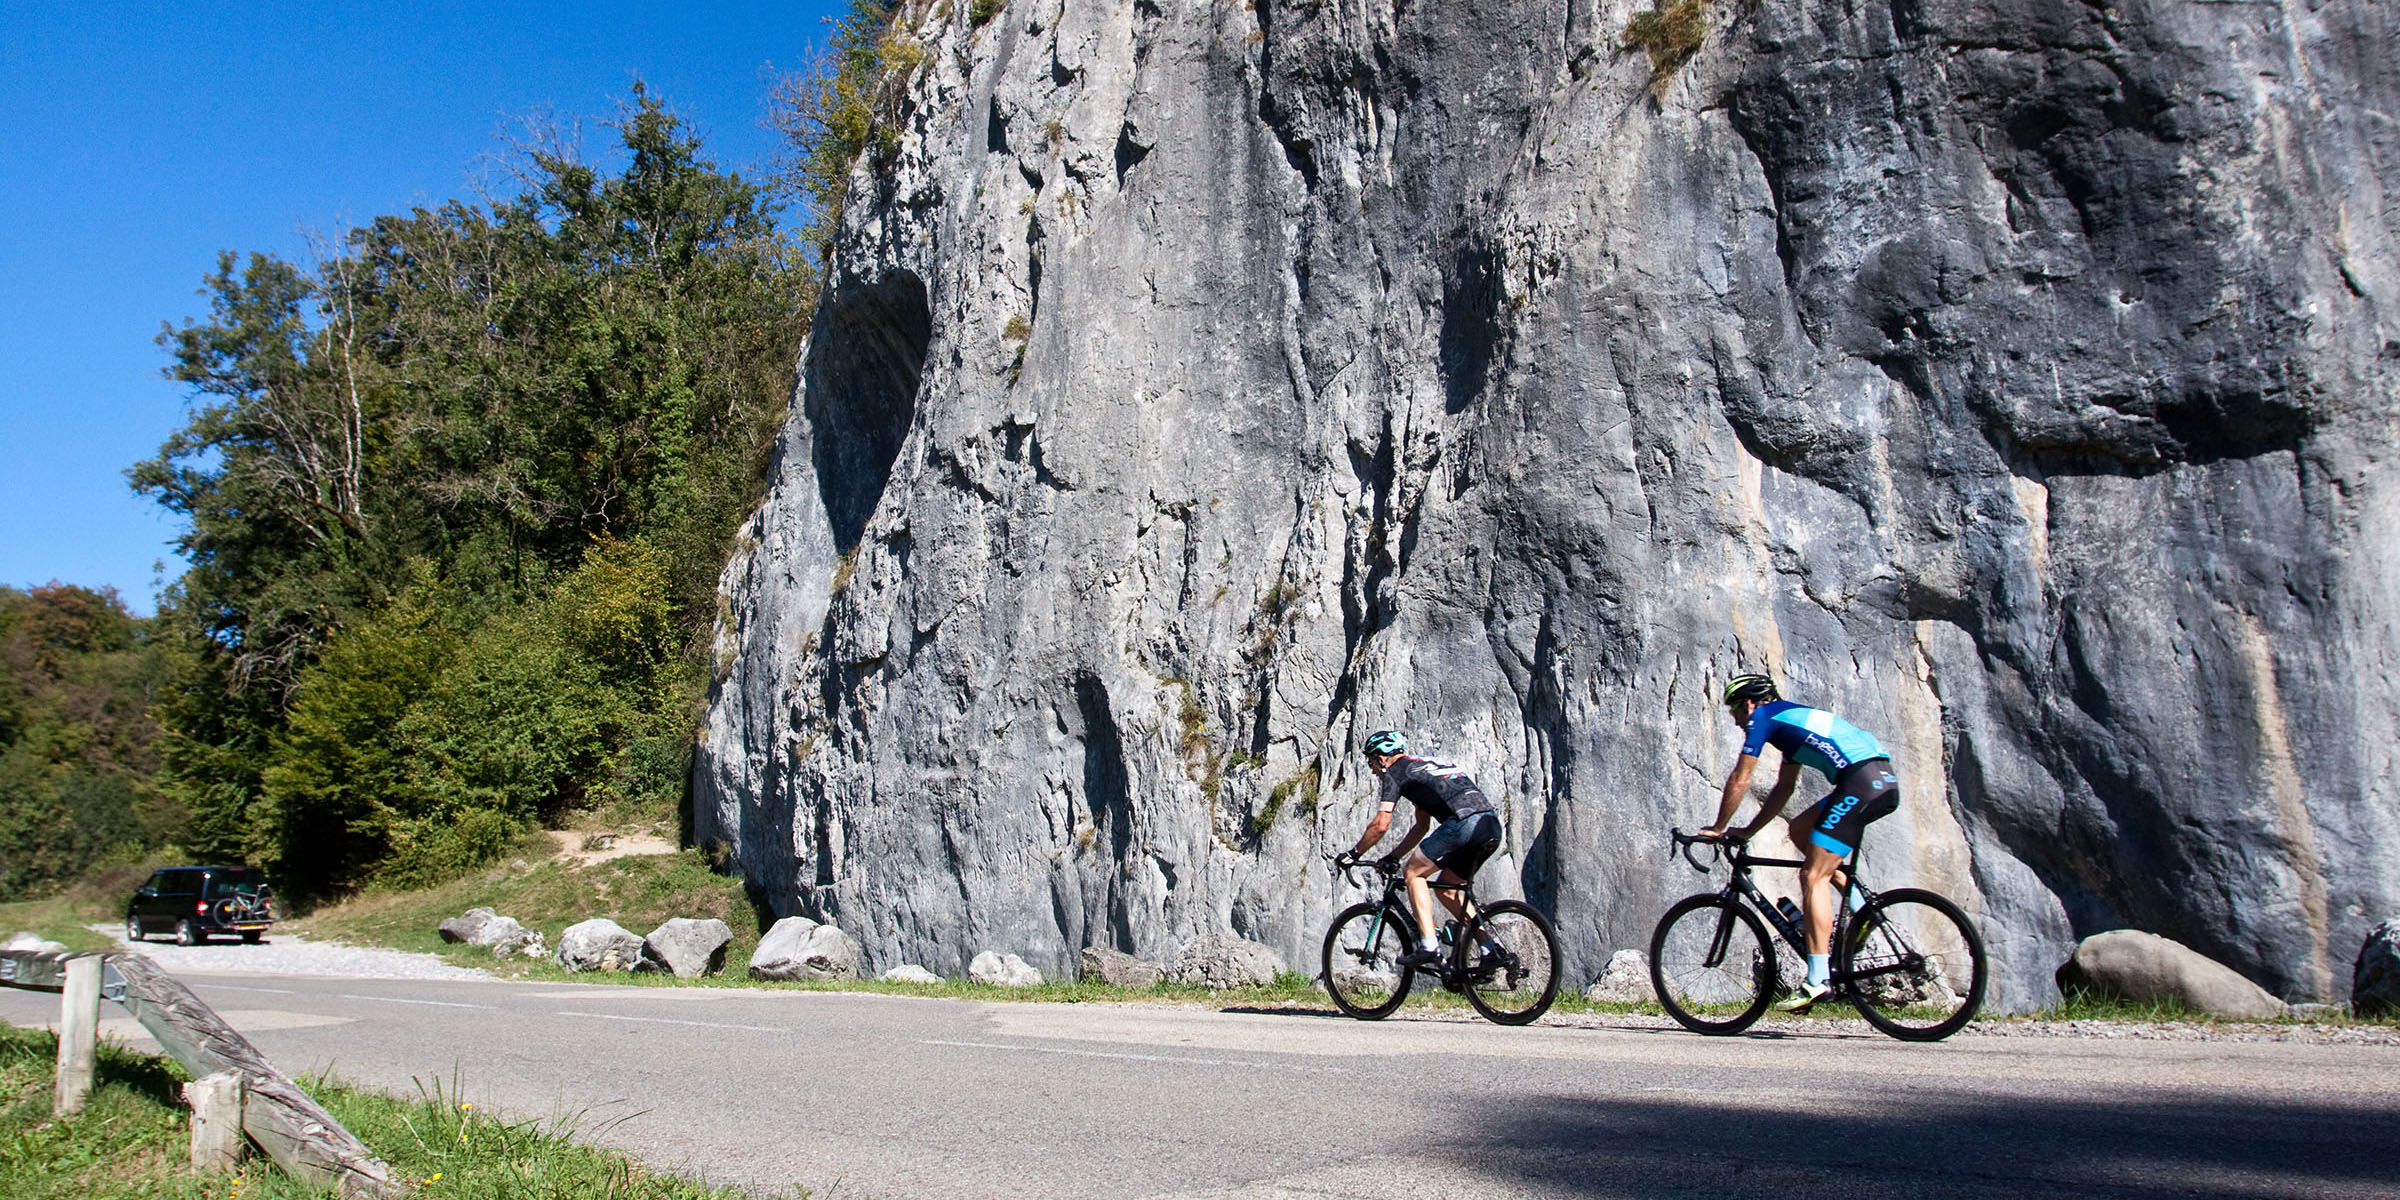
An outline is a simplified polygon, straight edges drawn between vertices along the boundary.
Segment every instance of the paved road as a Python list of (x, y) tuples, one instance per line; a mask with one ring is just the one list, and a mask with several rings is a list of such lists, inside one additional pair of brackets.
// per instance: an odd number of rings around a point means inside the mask
[[(185, 975), (196, 991), (289, 1071), (322, 1070), (392, 1091), (455, 1076), (478, 1105), (529, 1118), (566, 1113), (648, 1162), (771, 1193), (798, 1184), (820, 1197), (1206, 1197), (1216, 1200), (1319, 1197), (1908, 1197), (2400, 1196), (2400, 1047), (1964, 1037), (1933, 1047), (1836, 1034), (1708, 1040), (1676, 1031), (1499, 1027), (1428, 1020), (1364, 1024), (1317, 1014), (968, 1002), (849, 994), (467, 982)], [(53, 1019), (55, 998), (0, 989), (0, 1016), (21, 1025)], [(130, 1022), (108, 1031), (146, 1046)]]

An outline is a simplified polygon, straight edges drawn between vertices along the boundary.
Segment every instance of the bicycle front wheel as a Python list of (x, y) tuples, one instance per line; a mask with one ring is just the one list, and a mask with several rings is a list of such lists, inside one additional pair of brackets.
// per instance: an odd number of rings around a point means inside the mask
[(1670, 1016), (1687, 1028), (1703, 1034), (1726, 1035), (1740, 1032), (1758, 1020), (1779, 990), (1773, 944), (1755, 913), (1719, 894), (1698, 894), (1673, 905), (1655, 928), (1649, 952), (1653, 988)]
[(1361, 1020), (1377, 1020), (1389, 1015), (1403, 1003), (1413, 980), (1413, 968), (1401, 964), (1398, 959), (1410, 949), (1414, 927), (1403, 909), (1361, 902), (1345, 909), (1336, 917), (1325, 938), (1321, 957), (1322, 979), (1330, 997), (1343, 1013)]
[(1555, 999), (1559, 973), (1559, 957), (1555, 938), (1546, 920), (1532, 907), (1517, 901), (1501, 901), (1482, 906), (1465, 931), (1465, 995), (1476, 1010), (1493, 1022), (1505, 1025), (1526, 1025), (1541, 1016)]
[(1836, 969), (1848, 977), (1851, 1000), (1873, 1026), (1893, 1037), (1913, 1041), (1939, 1041), (1960, 1029), (1979, 1011), (1987, 981), (1987, 964), (1981, 940), (1963, 913), (1946, 898), (1920, 889), (1900, 889), (1885, 893), (1850, 918), (1841, 938), (1842, 949)]

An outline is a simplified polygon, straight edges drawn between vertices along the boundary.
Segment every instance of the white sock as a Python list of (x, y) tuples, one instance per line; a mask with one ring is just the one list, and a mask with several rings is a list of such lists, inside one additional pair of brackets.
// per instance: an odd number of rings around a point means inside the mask
[(1827, 986), (1829, 979), (1829, 955), (1819, 954), (1811, 954), (1807, 956), (1807, 980), (1810, 984), (1820, 987)]
[(1439, 944), (1435, 938), (1426, 937), (1420, 939), (1420, 950), (1427, 952), (1439, 952)]

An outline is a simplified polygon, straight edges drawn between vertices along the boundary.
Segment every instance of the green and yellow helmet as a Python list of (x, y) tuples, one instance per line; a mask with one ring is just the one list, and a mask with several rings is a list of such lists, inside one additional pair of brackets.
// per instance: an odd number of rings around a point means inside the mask
[(1762, 702), (1777, 699), (1779, 694), (1775, 684), (1769, 676), (1757, 673), (1743, 673), (1735, 676), (1728, 681), (1723, 691), (1722, 702), (1728, 706), (1743, 700)]

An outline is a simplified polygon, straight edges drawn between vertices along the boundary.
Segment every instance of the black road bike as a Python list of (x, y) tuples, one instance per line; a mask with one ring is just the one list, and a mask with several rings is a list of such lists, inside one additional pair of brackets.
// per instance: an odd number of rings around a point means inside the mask
[(1470, 884), (1431, 883), (1434, 889), (1460, 892), (1468, 918), (1462, 930), (1455, 920), (1443, 926), (1444, 959), (1430, 968), (1404, 966), (1399, 959), (1415, 947), (1416, 929), (1400, 865), (1378, 860), (1348, 862), (1333, 860), (1346, 879), (1352, 871), (1373, 871), (1382, 878), (1381, 898), (1351, 905), (1337, 914), (1323, 942), (1321, 977), (1333, 1001), (1346, 1015), (1363, 1020), (1379, 1020), (1401, 1007), (1420, 969), (1433, 974), (1445, 989), (1461, 993), (1487, 1019), (1503, 1025), (1524, 1025), (1540, 1017), (1555, 999), (1559, 975), (1558, 945), (1547, 920), (1531, 907), (1514, 899), (1477, 904)]
[[(1656, 994), (1673, 1019), (1694, 1032), (1716, 1035), (1736, 1034), (1752, 1025), (1784, 991), (1770, 928), (1798, 953), (1806, 955), (1806, 940), (1799, 910), (1771, 903), (1751, 879), (1752, 868), (1802, 868), (1803, 861), (1753, 857), (1741, 838), (1705, 839), (1674, 830), (1671, 849), (1704, 875), (1712, 869), (1695, 852), (1706, 845), (1713, 860), (1730, 858), (1730, 875), (1722, 890), (1692, 895), (1674, 904), (1656, 926), (1650, 945), (1650, 970)], [(1847, 866), (1848, 882), (1864, 900), (1853, 910), (1837, 877), (1830, 983), (1835, 995), (1846, 997), (1872, 1026), (1893, 1037), (1913, 1041), (1937, 1041), (1961, 1029), (1980, 1009), (1989, 975), (1984, 948), (1974, 927), (1955, 903), (1915, 887), (1875, 893)]]

